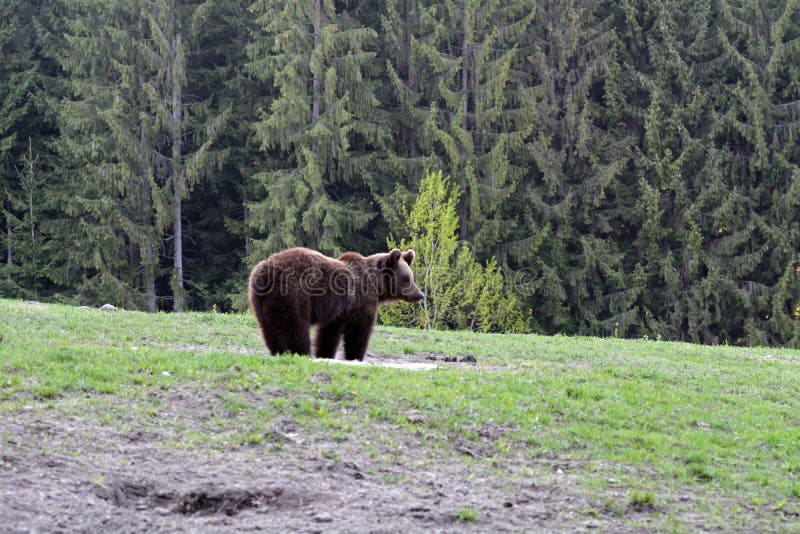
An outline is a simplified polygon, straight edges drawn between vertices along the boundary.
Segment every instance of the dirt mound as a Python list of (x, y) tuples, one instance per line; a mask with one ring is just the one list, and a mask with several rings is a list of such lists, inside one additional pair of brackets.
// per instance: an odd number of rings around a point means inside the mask
[(260, 508), (280, 509), (295, 508), (301, 500), (279, 487), (270, 488), (263, 490), (251, 490), (239, 488), (220, 488), (210, 484), (188, 491), (176, 491), (157, 487), (157, 483), (150, 481), (135, 481), (122, 480), (96, 485), (94, 489), (95, 495), (117, 506), (142, 510), (151, 509), (186, 515), (199, 514), (221, 514), (232, 516), (245, 509)]

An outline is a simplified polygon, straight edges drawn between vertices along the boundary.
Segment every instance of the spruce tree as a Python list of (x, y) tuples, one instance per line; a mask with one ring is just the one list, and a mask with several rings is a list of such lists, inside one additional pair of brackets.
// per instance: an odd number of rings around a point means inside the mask
[(172, 268), (173, 309), (182, 310), (184, 305), (181, 203), (214, 159), (210, 148), (225, 119), (225, 113), (214, 113), (198, 101), (193, 113), (184, 113), (187, 59), (181, 28), (184, 23), (192, 29), (190, 16), (199, 12), (200, 5), (179, 5), (171, 2), (112, 4), (67, 0), (62, 21), (66, 28), (63, 46), (53, 48), (53, 55), (69, 75), (67, 97), (52, 103), (59, 111), (61, 137), (57, 148), (65, 165), (58, 195), (65, 199), (65, 219), (58, 229), (58, 240), (75, 244), (63, 248), (56, 258), (66, 276), (82, 278), (77, 295), (84, 300), (113, 300), (120, 305), (155, 310), (159, 253), (163, 237), (172, 244)]
[(624, 83), (619, 58), (620, 43), (613, 29), (613, 16), (602, 3), (563, 2), (547, 1), (539, 4), (532, 48), (528, 56), (534, 76), (533, 89), (536, 111), (526, 149), (533, 162), (520, 197), (511, 200), (521, 228), (516, 239), (505, 247), (510, 265), (532, 270), (536, 279), (530, 304), (538, 325), (548, 331), (610, 335), (616, 333), (623, 335), (637, 322), (636, 296), (640, 290), (625, 269), (623, 249), (630, 237), (631, 213), (620, 207), (632, 204), (632, 177), (628, 170), (634, 138), (627, 129), (618, 127), (621, 112), (619, 90)]
[(260, 0), (251, 7), (258, 18), (259, 29), (250, 48), (250, 70), (257, 79), (276, 88), (277, 96), (261, 109), (261, 118), (255, 125), (257, 138), (269, 159), (253, 179), (263, 187), (263, 199), (250, 204), (250, 223), (257, 234), (253, 250), (257, 258), (285, 247), (303, 245), (331, 253), (337, 253), (349, 248), (358, 250), (365, 241), (359, 234), (367, 229), (377, 208), (371, 199), (361, 175), (382, 135), (380, 126), (373, 122), (377, 103), (370, 80), (364, 78), (364, 68), (375, 57), (366, 44), (377, 35), (352, 17), (344, 5), (338, 6), (329, 0), (295, 0), (287, 2)]
[(80, 0), (65, 0), (54, 7), (50, 17), (50, 34), (45, 36), (49, 53), (65, 73), (58, 92), (49, 96), (50, 105), (57, 111), (60, 134), (55, 146), (59, 164), (51, 178), (52, 194), (60, 210), (49, 222), (52, 230), (50, 238), (54, 246), (50, 257), (56, 282), (70, 288), (79, 301), (95, 304), (106, 302), (130, 308), (146, 307), (146, 302), (133, 274), (139, 269), (135, 236), (141, 233), (137, 218), (139, 209), (130, 203), (129, 190), (141, 183), (142, 177), (130, 156), (139, 143), (139, 123), (122, 125), (114, 118), (128, 118), (133, 105), (133, 118), (140, 111), (130, 99), (140, 92), (129, 58), (135, 55), (131, 36), (136, 30), (137, 11), (134, 5), (119, 6)]
[(669, 339), (688, 339), (690, 305), (689, 296), (701, 279), (697, 260), (698, 240), (697, 228), (692, 218), (698, 181), (703, 181), (703, 147), (695, 127), (702, 122), (705, 98), (693, 75), (689, 51), (704, 39), (708, 20), (707, 6), (690, 2), (655, 6), (640, 1), (634, 6), (629, 4), (625, 10), (626, 37), (637, 44), (628, 48), (627, 64), (631, 66), (634, 55), (644, 59), (636, 72), (630, 67), (638, 108), (626, 111), (637, 123), (640, 141), (635, 162), (638, 176), (636, 210), (638, 231), (634, 256), (639, 281), (648, 289), (640, 294), (637, 303), (641, 310), (641, 329), (643, 333)]
[(742, 304), (743, 317), (721, 317), (717, 327), (735, 342), (797, 345), (800, 331), (794, 310), (799, 303), (796, 280), (800, 231), (797, 198), (793, 193), (800, 168), (800, 143), (793, 131), (797, 126), (800, 70), (800, 2), (733, 2), (722, 0), (719, 6), (717, 46), (724, 61), (709, 73), (724, 84), (714, 105), (715, 121), (708, 138), (721, 154), (723, 173), (729, 194), (711, 209), (709, 233), (718, 232), (710, 242), (713, 269), (724, 277), (729, 299)]
[[(389, 59), (388, 74), (392, 83), (393, 99), (404, 112), (404, 120), (397, 125), (402, 133), (389, 159), (407, 172), (415, 170), (411, 164), (430, 163), (431, 159), (458, 182), (461, 195), (459, 207), (459, 229), (462, 239), (470, 239), (479, 253), (488, 257), (498, 251), (497, 246), (507, 241), (516, 225), (515, 216), (506, 209), (508, 200), (516, 193), (525, 169), (520, 165), (533, 111), (523, 64), (528, 30), (536, 14), (526, 2), (484, 2), (473, 0), (432, 5), (414, 2), (389, 5), (384, 20), (388, 41), (396, 51)], [(428, 161), (420, 160), (420, 154), (429, 157)], [(403, 194), (403, 189), (387, 192)]]
[(377, 30), (382, 39), (377, 64), (381, 67), (379, 81), (380, 117), (387, 130), (392, 132), (391, 139), (384, 147), (375, 163), (375, 171), (369, 175), (371, 190), (380, 203), (381, 213), (388, 230), (397, 231), (404, 227), (404, 206), (413, 202), (421, 178), (429, 168), (441, 167), (437, 151), (422, 147), (423, 127), (431, 109), (431, 102), (436, 89), (425, 53), (429, 49), (419, 46), (420, 42), (435, 40), (436, 20), (434, 16), (436, 5), (418, 0), (386, 1), (380, 12), (380, 23)]
[[(0, 6), (0, 56), (4, 57), (0, 65), (0, 295), (40, 297), (40, 290), (47, 290), (50, 282), (43, 267), (46, 262), (46, 254), (39, 246), (44, 237), (38, 224), (46, 223), (45, 202), (40, 193), (46, 189), (45, 174), (49, 156), (48, 143), (52, 135), (51, 117), (47, 114), (42, 91), (43, 81), (48, 71), (43, 62), (37, 37), (36, 18), (42, 14), (42, 2), (7, 1)], [(34, 225), (34, 239), (30, 233), (30, 226)]]
[(229, 116), (214, 145), (226, 154), (212, 174), (195, 185), (191, 197), (184, 202), (185, 235), (184, 250), (186, 275), (191, 281), (192, 308), (230, 310), (234, 304), (232, 297), (244, 291), (248, 273), (245, 257), (248, 252), (247, 202), (254, 188), (249, 178), (258, 150), (251, 127), (256, 118), (256, 103), (266, 96), (261, 85), (246, 70), (246, 46), (256, 25), (249, 10), (250, 0), (225, 0), (208, 3), (202, 13), (195, 17), (195, 26), (199, 28), (188, 58), (187, 76), (192, 98), (191, 108), (196, 110), (198, 102), (205, 102), (206, 114), (215, 110), (229, 110)]
[[(144, 86), (156, 124), (162, 135), (156, 150), (157, 157), (163, 159), (162, 179), (156, 200), (157, 219), (163, 229), (170, 223), (173, 266), (170, 285), (172, 290), (174, 311), (183, 311), (186, 307), (186, 295), (183, 246), (184, 236), (183, 204), (194, 186), (218, 161), (225, 153), (212, 151), (211, 147), (223, 129), (229, 113), (228, 109), (216, 112), (202, 102), (191, 103), (198, 112), (192, 113), (187, 92), (187, 59), (193, 40), (197, 38), (207, 3), (182, 2), (178, 0), (159, 0), (148, 4), (142, 13), (148, 24), (149, 39), (139, 43), (154, 75)], [(192, 131), (194, 139), (189, 139)]]

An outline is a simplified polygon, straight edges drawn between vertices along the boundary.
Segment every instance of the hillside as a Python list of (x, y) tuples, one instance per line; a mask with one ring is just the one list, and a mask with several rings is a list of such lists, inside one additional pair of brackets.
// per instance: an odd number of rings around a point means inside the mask
[[(796, 351), (703, 346), (650, 341), (434, 332), (377, 328), (366, 365), (337, 365), (305, 358), (266, 356), (252, 319), (243, 315), (110, 312), (0, 299), (0, 516), (6, 526), (44, 530), (284, 529), (494, 531), (602, 529), (625, 530), (794, 530), (800, 523), (800, 353)], [(408, 363), (435, 364), (434, 370), (402, 369)]]

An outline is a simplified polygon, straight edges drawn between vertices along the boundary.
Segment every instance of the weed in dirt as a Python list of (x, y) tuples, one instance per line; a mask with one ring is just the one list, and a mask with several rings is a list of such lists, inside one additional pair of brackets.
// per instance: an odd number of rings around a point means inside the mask
[(263, 433), (256, 432), (252, 432), (245, 436), (244, 444), (251, 446), (259, 445), (264, 442), (265, 437)]
[(36, 399), (50, 399), (54, 398), (58, 394), (58, 390), (56, 387), (48, 385), (38, 385), (33, 387), (33, 394)]
[(688, 471), (690, 476), (695, 478), (700, 481), (705, 482), (712, 480), (714, 478), (713, 474), (706, 465), (690, 465)]
[(605, 513), (615, 517), (623, 517), (625, 514), (625, 508), (614, 500), (608, 499), (603, 503), (603, 510)]
[(334, 450), (330, 449), (324, 449), (320, 451), (320, 455), (324, 458), (329, 459), (337, 463), (341, 463), (342, 459), (341, 455)]
[(655, 496), (653, 492), (649, 491), (636, 491), (636, 490), (630, 493), (629, 506), (634, 509), (639, 511), (646, 510), (651, 510), (655, 508)]
[(471, 507), (466, 507), (457, 511), (456, 516), (462, 521), (468, 523), (475, 523), (477, 520), (479, 515), (478, 511)]

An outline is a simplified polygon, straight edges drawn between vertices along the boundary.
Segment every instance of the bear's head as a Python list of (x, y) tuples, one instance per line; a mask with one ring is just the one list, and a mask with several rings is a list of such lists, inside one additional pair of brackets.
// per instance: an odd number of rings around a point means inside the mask
[(379, 286), (379, 297), (380, 301), (401, 300), (408, 302), (416, 302), (425, 297), (414, 281), (414, 277), (410, 265), (416, 256), (412, 249), (402, 253), (399, 249), (393, 249), (388, 253), (378, 254), (373, 256), (381, 273), (381, 282)]

